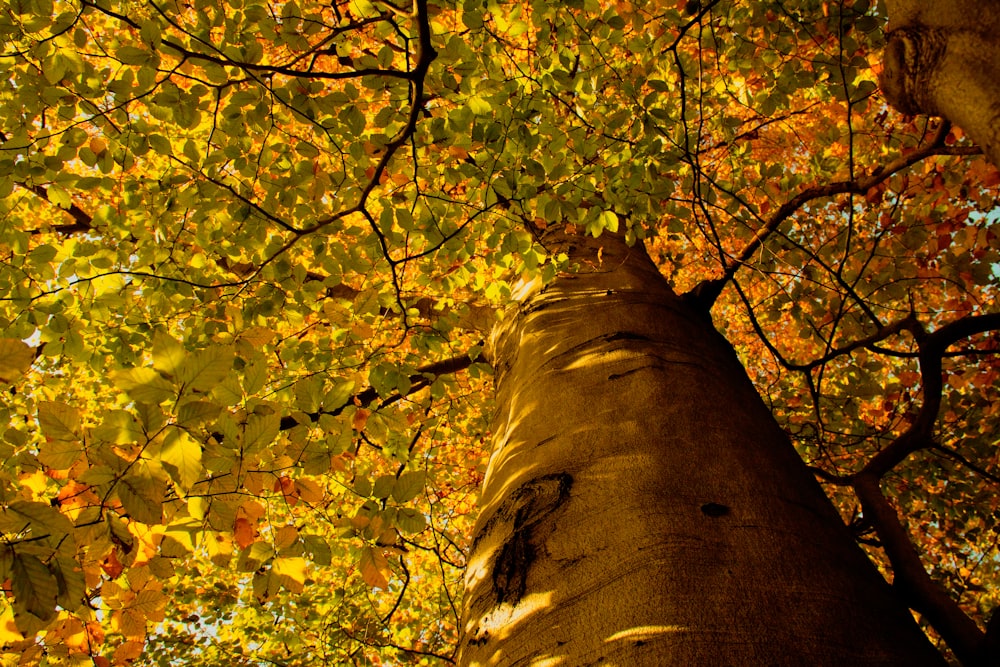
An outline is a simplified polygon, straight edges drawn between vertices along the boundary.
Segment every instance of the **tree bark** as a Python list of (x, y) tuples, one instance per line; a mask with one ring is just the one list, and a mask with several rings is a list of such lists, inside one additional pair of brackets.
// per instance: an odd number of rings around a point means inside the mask
[(883, 70), (880, 83), (887, 100), (904, 113), (943, 116), (961, 127), (981, 147), (993, 165), (1000, 166), (1000, 31), (1000, 2), (996, 0), (943, 0), (936, 2), (921, 0), (886, 0), (889, 23)]
[(640, 246), (629, 248), (620, 237), (605, 235), (598, 239), (568, 239), (565, 244), (582, 269), (520, 296), (519, 308), (496, 327), (492, 344), (498, 399), (493, 451), (482, 494), (482, 508), (468, 565), (460, 660), (463, 665), (796, 665), (936, 665), (944, 662), (852, 538), (840, 518), (751, 385), (734, 352), (709, 321), (673, 292)]

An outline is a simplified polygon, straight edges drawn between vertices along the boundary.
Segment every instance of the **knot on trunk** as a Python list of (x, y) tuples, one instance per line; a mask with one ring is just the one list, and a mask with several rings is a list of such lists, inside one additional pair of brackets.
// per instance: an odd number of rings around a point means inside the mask
[(888, 33), (884, 57), (884, 66), (879, 78), (879, 84), (888, 102), (902, 112), (911, 115), (923, 114), (941, 115), (929, 93), (931, 89), (931, 79), (944, 55), (947, 42), (947, 31), (918, 25), (895, 29)]
[(510, 525), (511, 531), (497, 554), (493, 570), (493, 586), (497, 601), (514, 605), (524, 596), (529, 569), (537, 556), (537, 550), (554, 528), (553, 513), (567, 500), (573, 479), (568, 473), (558, 473), (537, 478), (526, 483), (511, 495), (509, 499), (499, 508), (494, 519)]

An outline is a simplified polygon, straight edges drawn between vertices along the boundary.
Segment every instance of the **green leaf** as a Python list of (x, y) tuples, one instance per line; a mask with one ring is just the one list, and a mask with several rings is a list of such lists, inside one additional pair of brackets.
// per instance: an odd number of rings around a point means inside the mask
[(393, 475), (384, 475), (376, 479), (372, 493), (373, 496), (380, 499), (386, 499), (392, 494), (396, 479)]
[(599, 223), (603, 229), (606, 229), (612, 232), (617, 232), (619, 228), (619, 217), (612, 211), (606, 210), (601, 212), (599, 219)]
[(426, 520), (423, 514), (413, 508), (400, 508), (397, 513), (395, 521), (398, 528), (403, 532), (409, 534), (414, 534), (423, 531), (426, 527)]
[(169, 156), (173, 154), (173, 148), (171, 142), (164, 136), (157, 134), (152, 134), (147, 137), (147, 142), (152, 149), (159, 154)]
[(484, 98), (478, 95), (474, 95), (469, 97), (467, 102), (470, 110), (477, 115), (484, 115), (489, 113), (492, 109), (492, 105)]
[(128, 65), (141, 66), (146, 64), (155, 58), (154, 54), (148, 50), (132, 46), (121, 46), (116, 53), (116, 57), (123, 63)]
[(425, 475), (424, 471), (412, 471), (400, 474), (392, 491), (392, 496), (395, 501), (400, 503), (404, 503), (413, 499), (423, 490), (425, 482)]
[(336, 384), (324, 397), (322, 403), (323, 410), (332, 411), (344, 406), (353, 395), (355, 388), (355, 382), (352, 380), (348, 380)]
[(63, 209), (69, 209), (72, 205), (72, 200), (68, 192), (62, 187), (56, 184), (52, 184), (47, 188), (46, 195), (47, 199), (53, 204)]

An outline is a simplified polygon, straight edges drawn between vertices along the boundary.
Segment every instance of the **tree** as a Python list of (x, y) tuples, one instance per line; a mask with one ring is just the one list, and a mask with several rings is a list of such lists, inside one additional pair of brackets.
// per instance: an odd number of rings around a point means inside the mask
[[(888, 109), (875, 84), (887, 11), (865, 0), (832, 2), (496, 3), (287, 2), (282, 4), (17, 0), (3, 13), (2, 235), (0, 377), (6, 385), (0, 564), (5, 587), (0, 635), (11, 662), (65, 664), (370, 664), (539, 661), (704, 664), (887, 664), (990, 663), (997, 639), (986, 623), (999, 601), (997, 410), (997, 177), (992, 129), (991, 46), (955, 29), (960, 1), (931, 15), (907, 2), (886, 3), (891, 18), (882, 88), (907, 116)], [(978, 89), (954, 86), (971, 61)]]

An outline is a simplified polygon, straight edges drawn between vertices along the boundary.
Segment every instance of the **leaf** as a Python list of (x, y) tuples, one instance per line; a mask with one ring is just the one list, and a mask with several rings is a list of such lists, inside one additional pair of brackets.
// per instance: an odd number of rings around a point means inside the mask
[(266, 383), (268, 372), (266, 364), (261, 358), (255, 358), (244, 368), (243, 391), (248, 395), (254, 395), (261, 391)]
[(161, 591), (149, 588), (139, 591), (134, 600), (128, 608), (139, 613), (149, 622), (161, 622), (164, 618), (164, 611), (168, 601)]
[(130, 475), (121, 479), (115, 487), (119, 498), (127, 514), (135, 520), (150, 525), (154, 525), (162, 523), (163, 504), (166, 492), (166, 484), (162, 481), (147, 475)]
[(65, 610), (74, 611), (86, 603), (85, 597), (86, 593), (86, 582), (83, 569), (76, 560), (58, 555), (51, 563), (52, 570), (57, 582), (58, 590), (57, 602)]
[(46, 503), (21, 500), (15, 500), (9, 504), (3, 513), (3, 527), (6, 532), (19, 532), (27, 529), (34, 538), (50, 537), (58, 541), (71, 532), (73, 528), (69, 519), (56, 508)]
[(371, 587), (384, 589), (388, 589), (388, 577), (392, 575), (388, 562), (381, 550), (377, 551), (368, 545), (362, 548), (359, 561), (359, 565), (363, 580)]
[(619, 228), (619, 219), (616, 213), (609, 210), (601, 211), (599, 218), (599, 222), (602, 228), (613, 232), (617, 232)]
[(425, 474), (423, 471), (414, 471), (404, 473), (398, 477), (392, 491), (392, 498), (401, 504), (409, 501), (416, 497), (424, 488)]
[(169, 140), (165, 137), (159, 134), (152, 134), (147, 137), (147, 141), (152, 149), (161, 155), (169, 156), (173, 154), (173, 147)]
[(396, 526), (403, 532), (409, 534), (415, 534), (423, 531), (426, 527), (426, 520), (423, 514), (413, 508), (400, 508), (397, 513), (395, 520)]
[(470, 109), (475, 115), (483, 115), (489, 113), (492, 109), (492, 105), (484, 98), (478, 95), (474, 95), (469, 97), (467, 102)]
[(349, 380), (337, 383), (324, 397), (322, 403), (323, 409), (327, 411), (333, 411), (338, 409), (345, 405), (352, 396), (355, 389), (355, 381)]
[(14, 616), (14, 610), (13, 606), (7, 605), (0, 605), (0, 646), (10, 646), (23, 640), (24, 636), (17, 627)]
[(51, 470), (68, 470), (81, 459), (85, 452), (83, 445), (79, 441), (61, 440), (49, 440), (39, 444), (38, 461)]
[(35, 353), (33, 349), (21, 340), (8, 338), (0, 338), (0, 382), (12, 382), (28, 371), (34, 360)]
[(115, 55), (123, 63), (129, 65), (141, 66), (153, 59), (153, 54), (148, 50), (136, 47), (126, 45), (118, 48)]
[(234, 522), (233, 535), (234, 540), (238, 546), (243, 550), (253, 544), (256, 538), (256, 531), (252, 523), (246, 517), (237, 517)]
[(40, 559), (32, 554), (15, 553), (13, 558), (11, 582), (13, 592), (16, 603), (43, 621), (54, 619), (56, 612), (56, 599), (59, 592), (56, 578)]
[(160, 454), (161, 461), (174, 481), (183, 492), (189, 491), (200, 478), (202, 473), (202, 446), (184, 430), (179, 428), (170, 428), (164, 438)]
[(199, 400), (195, 401), (188, 401), (181, 405), (178, 410), (178, 424), (188, 428), (192, 428), (206, 424), (216, 419), (220, 413), (222, 408), (212, 402)]
[(372, 494), (375, 498), (384, 499), (388, 498), (392, 494), (396, 479), (393, 475), (383, 475), (376, 479), (373, 488)]
[(268, 415), (251, 414), (248, 418), (243, 437), (244, 451), (249, 452), (255, 451), (267, 446), (275, 439), (280, 431), (280, 417), (276, 412)]
[(115, 444), (128, 444), (141, 442), (145, 440), (145, 434), (136, 419), (130, 412), (123, 410), (113, 410), (106, 413), (100, 426), (94, 429), (93, 434), (99, 440)]
[(371, 413), (368, 409), (359, 408), (354, 413), (352, 419), (352, 427), (354, 430), (359, 432), (364, 430), (366, 426)]
[(78, 432), (80, 425), (80, 414), (77, 409), (61, 402), (42, 401), (38, 405), (38, 420), (44, 434), (50, 439), (72, 441), (78, 439)]
[(199, 392), (207, 392), (223, 381), (232, 370), (234, 357), (234, 348), (227, 347), (212, 347), (197, 352), (187, 357), (180, 366), (178, 370), (178, 379), (192, 389)]
[(136, 401), (155, 405), (174, 398), (177, 394), (177, 388), (152, 368), (133, 368), (113, 372), (111, 376), (112, 382)]
[(165, 376), (176, 376), (187, 355), (181, 343), (169, 335), (158, 331), (153, 337), (152, 350), (153, 368)]
[(305, 558), (301, 557), (277, 557), (272, 562), (272, 569), (284, 588), (294, 593), (301, 593), (304, 589), (307, 567)]

